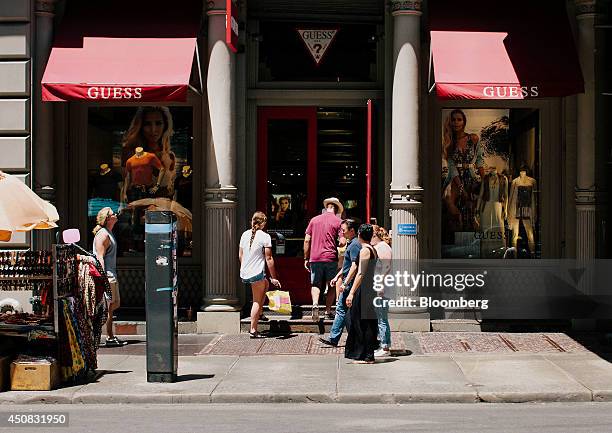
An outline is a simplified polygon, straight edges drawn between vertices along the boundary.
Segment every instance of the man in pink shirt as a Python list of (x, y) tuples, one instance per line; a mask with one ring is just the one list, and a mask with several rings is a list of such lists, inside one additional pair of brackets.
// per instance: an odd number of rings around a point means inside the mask
[[(311, 280), (311, 294), (313, 303), (312, 320), (318, 323), (319, 317), (318, 304), (320, 293), (335, 276), (337, 272), (338, 264), (337, 246), (343, 247), (346, 243), (341, 228), (341, 220), (337, 215), (343, 213), (343, 206), (338, 198), (332, 197), (323, 201), (325, 212), (311, 219), (307, 228), (304, 243), (304, 257), (306, 270), (310, 272)], [(332, 318), (331, 306), (335, 299), (335, 289), (328, 289), (326, 301), (326, 313)]]

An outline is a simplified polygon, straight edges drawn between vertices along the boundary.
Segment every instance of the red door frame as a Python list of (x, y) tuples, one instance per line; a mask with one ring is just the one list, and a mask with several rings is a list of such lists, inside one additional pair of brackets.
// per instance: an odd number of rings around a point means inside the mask
[(307, 154), (307, 217), (312, 218), (316, 213), (317, 175), (317, 111), (316, 107), (259, 107), (258, 112), (258, 142), (257, 163), (258, 167), (257, 178), (257, 196), (256, 201), (258, 209), (267, 212), (267, 207), (268, 187), (267, 183), (268, 169), (268, 121), (275, 119), (302, 119), (308, 121)]
[[(317, 111), (316, 107), (259, 107), (258, 111), (257, 180), (257, 194), (256, 201), (258, 209), (264, 212), (268, 212), (268, 182), (268, 121), (274, 119), (285, 120), (307, 120), (307, 174), (306, 197), (307, 210), (306, 217), (309, 219), (316, 215), (317, 211)], [(310, 292), (309, 273), (304, 269), (303, 258), (299, 257), (286, 257), (280, 256), (275, 258), (277, 265), (277, 272), (285, 290), (290, 290), (292, 304), (308, 304), (312, 302)]]

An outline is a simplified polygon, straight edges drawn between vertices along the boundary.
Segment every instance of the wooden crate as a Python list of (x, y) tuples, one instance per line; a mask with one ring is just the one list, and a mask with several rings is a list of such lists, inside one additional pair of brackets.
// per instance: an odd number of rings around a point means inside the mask
[(0, 392), (5, 390), (9, 388), (10, 380), (10, 368), (12, 357), (6, 356), (0, 356)]
[(57, 385), (59, 381), (59, 372), (56, 361), (49, 363), (21, 362), (13, 361), (10, 368), (11, 384), (11, 390), (32, 391), (44, 391), (54, 389)]

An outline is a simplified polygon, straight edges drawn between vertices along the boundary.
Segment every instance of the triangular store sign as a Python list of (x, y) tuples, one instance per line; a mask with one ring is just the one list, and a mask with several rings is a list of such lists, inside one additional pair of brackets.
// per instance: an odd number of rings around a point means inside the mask
[(308, 50), (312, 56), (317, 66), (319, 65), (325, 53), (337, 34), (338, 29), (297, 29), (297, 30)]

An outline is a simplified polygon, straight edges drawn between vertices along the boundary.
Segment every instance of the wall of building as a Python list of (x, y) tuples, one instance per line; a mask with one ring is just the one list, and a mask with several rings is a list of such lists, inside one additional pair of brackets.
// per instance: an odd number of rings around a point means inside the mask
[[(32, 20), (32, 4), (30, 0), (1, 0), (0, 5), (0, 169), (4, 171), (18, 176), (31, 186), (31, 140), (32, 122), (31, 109), (32, 79), (31, 54), (33, 25)], [(5, 247), (19, 247), (29, 244), (29, 236), (17, 233)]]

